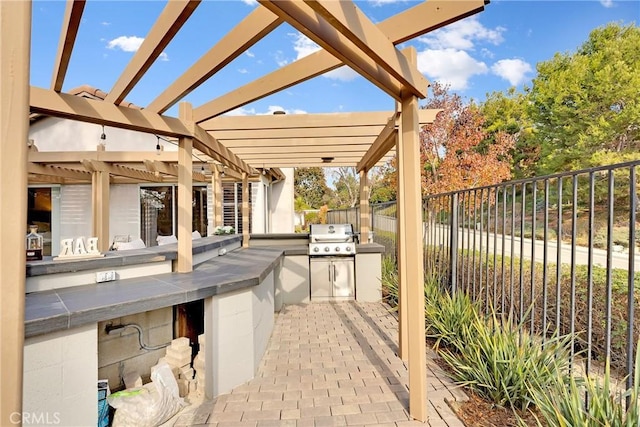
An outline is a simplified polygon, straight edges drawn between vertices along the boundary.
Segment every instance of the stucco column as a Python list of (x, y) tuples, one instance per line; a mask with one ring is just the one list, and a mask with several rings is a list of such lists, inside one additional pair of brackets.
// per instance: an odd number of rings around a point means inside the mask
[[(424, 284), (422, 230), (422, 215), (418, 102), (418, 98), (407, 91), (403, 91), (402, 98), (400, 153), (402, 160), (399, 164), (398, 175), (403, 177), (402, 186), (399, 190), (404, 195), (402, 204), (405, 227), (401, 242), (405, 249), (403, 254), (405, 261), (401, 265), (403, 269), (400, 278), (407, 292), (408, 350), (409, 387), (410, 391), (409, 402), (410, 416), (424, 423), (427, 419), (426, 374), (426, 354), (424, 300)], [(416, 49), (410, 49), (407, 54), (412, 63), (416, 63)]]
[[(193, 164), (192, 154), (193, 146), (193, 140), (189, 137), (180, 137), (178, 147), (178, 211), (177, 215), (178, 229), (178, 260), (177, 271), (181, 273), (187, 272), (191, 272), (193, 268), (192, 261), (192, 234), (193, 210), (192, 206), (193, 188), (192, 190)], [(192, 108), (190, 103), (182, 102), (179, 106), (179, 118), (187, 123), (192, 123)]]
[(369, 188), (368, 175), (366, 169), (359, 172), (360, 176), (360, 243), (367, 243), (369, 238), (370, 226), (370, 216), (369, 193)]
[(1, 1), (0, 6), (0, 192), (0, 235), (2, 239), (0, 246), (0, 257), (2, 264), (0, 271), (0, 368), (2, 379), (0, 383), (0, 425), (21, 425), (23, 366), (25, 288), (25, 271), (26, 265), (25, 238), (27, 231), (27, 145), (29, 125), (29, 73), (31, 22), (31, 2), (21, 1)]

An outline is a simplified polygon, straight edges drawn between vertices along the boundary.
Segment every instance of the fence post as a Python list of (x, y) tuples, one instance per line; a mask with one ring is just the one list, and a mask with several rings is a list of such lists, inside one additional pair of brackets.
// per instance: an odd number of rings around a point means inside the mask
[(451, 275), (450, 279), (451, 283), (451, 292), (453, 296), (456, 292), (457, 282), (457, 268), (458, 246), (458, 193), (453, 193), (451, 201), (450, 228), (450, 269)]

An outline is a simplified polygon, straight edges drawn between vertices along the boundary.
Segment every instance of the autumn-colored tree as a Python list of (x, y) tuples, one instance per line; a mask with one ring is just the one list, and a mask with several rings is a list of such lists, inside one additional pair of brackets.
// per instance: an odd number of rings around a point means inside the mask
[(484, 119), (478, 108), (472, 104), (464, 104), (460, 95), (448, 93), (448, 87), (436, 83), (432, 85), (433, 95), (424, 107), (430, 109), (442, 109), (432, 124), (425, 125), (420, 132), (421, 146), (421, 162), (423, 166), (422, 183), (423, 194), (427, 195), (499, 183), (511, 177), (511, 151), (514, 145), (514, 137), (505, 132), (497, 132), (490, 137), (483, 127)]

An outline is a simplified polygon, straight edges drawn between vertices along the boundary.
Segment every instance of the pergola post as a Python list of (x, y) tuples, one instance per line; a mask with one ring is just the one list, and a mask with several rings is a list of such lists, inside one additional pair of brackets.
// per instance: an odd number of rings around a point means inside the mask
[[(403, 193), (402, 202), (403, 209), (402, 217), (405, 223), (403, 237), (401, 243), (404, 248), (402, 255), (405, 261), (401, 263), (402, 271), (400, 279), (407, 294), (407, 306), (409, 391), (409, 406), (410, 414), (413, 418), (423, 422), (427, 421), (426, 374), (426, 353), (424, 299), (424, 284), (422, 233), (422, 217), (419, 126), (418, 109), (418, 98), (408, 91), (403, 90), (402, 95), (401, 132), (399, 161), (398, 176), (403, 177), (399, 193)], [(416, 52), (413, 48), (408, 50), (407, 54), (411, 63), (416, 64)]]
[[(404, 242), (404, 237), (406, 234), (406, 223), (404, 215), (405, 208), (404, 205), (405, 194), (400, 190), (405, 188), (405, 178), (399, 171), (405, 169), (404, 162), (403, 150), (404, 145), (400, 143), (400, 136), (402, 132), (402, 121), (399, 122), (399, 131), (396, 137), (397, 181), (396, 214), (396, 240), (397, 256), (398, 280), (398, 357), (405, 362), (408, 360), (407, 295), (406, 285), (407, 281), (402, 277), (406, 275), (406, 252)], [(400, 106), (396, 105), (396, 110), (400, 110)]]
[(369, 239), (370, 227), (370, 215), (369, 192), (368, 174), (366, 170), (361, 170), (360, 173), (360, 243), (367, 243)]
[(245, 171), (242, 174), (242, 229), (243, 227), (242, 236), (242, 246), (245, 248), (249, 248), (249, 189), (248, 175)]
[(0, 425), (21, 425), (23, 365), (26, 254), (25, 249), (25, 238), (27, 230), (27, 146), (29, 123), (29, 71), (31, 28), (31, 2), (13, 1), (1, 1), (0, 6), (0, 109), (0, 213), (0, 234), (3, 240), (0, 249), (2, 264), (0, 271), (0, 368), (2, 379), (0, 386)]
[(110, 245), (109, 238), (109, 218), (110, 196), (110, 176), (109, 172), (95, 169), (92, 173), (92, 231), (93, 237), (98, 237), (98, 249), (102, 252), (108, 251)]
[[(178, 259), (177, 272), (182, 273), (191, 272), (193, 268), (192, 261), (192, 229), (193, 211), (192, 207), (193, 187), (192, 183), (193, 167), (192, 153), (193, 149), (193, 139), (189, 137), (180, 137), (178, 145), (178, 212), (177, 216), (178, 228)], [(190, 103), (184, 102), (179, 104), (179, 118), (186, 123), (192, 123), (192, 108)]]
[(222, 181), (220, 172), (216, 164), (212, 169), (212, 191), (214, 200), (213, 201), (214, 218), (213, 223), (214, 228), (217, 226), (223, 226), (222, 215), (222, 199), (223, 195), (222, 188)]

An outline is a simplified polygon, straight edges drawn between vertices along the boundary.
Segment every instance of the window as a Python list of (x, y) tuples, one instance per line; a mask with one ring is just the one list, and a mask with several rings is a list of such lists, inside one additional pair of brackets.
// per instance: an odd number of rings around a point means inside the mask
[(28, 225), (36, 225), (38, 234), (42, 235), (44, 239), (43, 255), (49, 256), (52, 255), (52, 188), (28, 188), (28, 202), (27, 223), (25, 226), (25, 237), (28, 232)]
[[(164, 236), (177, 235), (177, 198), (178, 188), (174, 185), (167, 186), (152, 186), (140, 188), (141, 220), (141, 238), (147, 247), (157, 245), (157, 236)], [(203, 236), (207, 236), (207, 197), (206, 186), (193, 186), (192, 203), (193, 214), (192, 231), (196, 230)]]
[[(238, 234), (242, 234), (242, 183), (223, 183), (223, 201), (222, 205), (223, 211), (223, 226), (232, 226)], [(249, 232), (251, 232), (252, 217), (251, 204), (251, 191), (249, 191), (249, 223), (250, 227)]]

